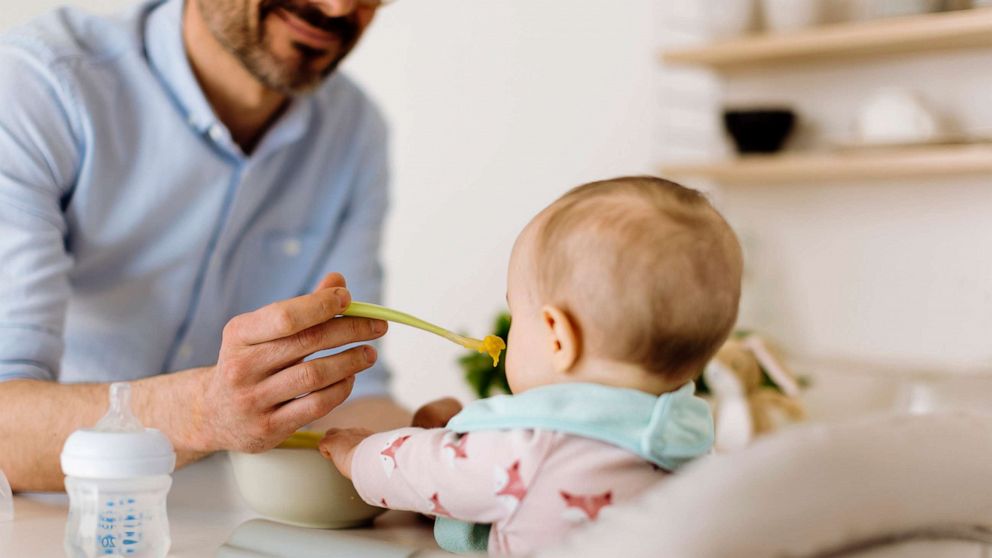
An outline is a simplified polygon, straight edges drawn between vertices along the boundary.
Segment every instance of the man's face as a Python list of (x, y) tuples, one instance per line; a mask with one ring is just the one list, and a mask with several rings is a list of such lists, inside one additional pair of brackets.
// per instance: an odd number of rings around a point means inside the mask
[(285, 94), (300, 93), (313, 88), (332, 72), (354, 46), (374, 15), (376, 8), (353, 0), (196, 0), (208, 27), (224, 48), (236, 56), (248, 71), (266, 87)]

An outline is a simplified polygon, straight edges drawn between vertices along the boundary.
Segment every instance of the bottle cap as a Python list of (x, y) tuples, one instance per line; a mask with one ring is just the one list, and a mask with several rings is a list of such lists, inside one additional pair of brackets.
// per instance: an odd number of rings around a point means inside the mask
[(157, 429), (144, 428), (130, 410), (130, 386), (126, 383), (113, 383), (110, 387), (110, 403), (107, 413), (93, 428), (77, 430), (70, 435), (63, 446), (61, 461), (63, 473), (68, 476), (98, 479), (115, 479), (170, 474), (174, 469), (176, 456), (168, 438)]

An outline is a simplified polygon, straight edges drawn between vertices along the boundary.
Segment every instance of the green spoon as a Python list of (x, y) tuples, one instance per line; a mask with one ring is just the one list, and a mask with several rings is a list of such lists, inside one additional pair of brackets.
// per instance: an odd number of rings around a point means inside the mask
[(353, 301), (341, 315), (386, 320), (404, 324), (436, 334), (464, 347), (483, 353), (488, 353), (493, 360), (494, 367), (498, 364), (500, 353), (507, 347), (502, 339), (491, 334), (480, 340), (459, 335), (443, 328), (402, 312), (375, 304)]

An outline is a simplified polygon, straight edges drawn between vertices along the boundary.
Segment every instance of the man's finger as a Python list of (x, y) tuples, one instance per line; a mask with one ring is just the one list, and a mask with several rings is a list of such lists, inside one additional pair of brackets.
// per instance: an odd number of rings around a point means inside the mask
[(292, 400), (284, 404), (273, 413), (272, 420), (275, 424), (283, 425), (287, 431), (292, 432), (326, 415), (346, 400), (351, 393), (354, 383), (354, 376), (352, 375), (341, 381), (297, 399)]
[(313, 292), (330, 288), (341, 287), (347, 287), (345, 278), (341, 273), (333, 272), (324, 276), (315, 288)]
[(292, 336), (272, 341), (263, 345), (257, 345), (252, 349), (258, 353), (255, 359), (264, 362), (268, 370), (280, 370), (318, 351), (355, 343), (370, 341), (383, 336), (388, 328), (387, 321), (350, 317), (339, 317), (304, 330)]
[(357, 373), (372, 366), (377, 358), (377, 351), (372, 347), (366, 345), (352, 348), (337, 354), (300, 363), (270, 376), (261, 382), (257, 388), (258, 400), (265, 407), (273, 407), (285, 402), (289, 402), (303, 394), (318, 391), (353, 377)]
[(225, 335), (234, 335), (240, 343), (250, 345), (262, 343), (290, 336), (318, 324), (328, 321), (341, 313), (351, 303), (351, 296), (348, 289), (341, 287), (319, 290), (313, 293), (270, 304), (252, 312), (238, 316), (231, 320), (225, 330)]

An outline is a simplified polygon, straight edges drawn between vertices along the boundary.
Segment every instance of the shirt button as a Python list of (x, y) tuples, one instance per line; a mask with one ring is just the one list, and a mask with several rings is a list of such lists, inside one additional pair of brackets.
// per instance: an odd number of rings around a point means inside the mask
[(193, 351), (192, 347), (188, 344), (184, 344), (179, 347), (178, 351), (178, 355), (180, 359), (185, 360), (189, 359), (191, 356)]
[(299, 239), (295, 238), (291, 238), (284, 241), (282, 247), (283, 253), (288, 256), (293, 257), (299, 255), (302, 249), (302, 245)]
[(220, 125), (214, 124), (209, 127), (208, 133), (211, 139), (216, 142), (221, 142), (224, 138), (224, 131)]

